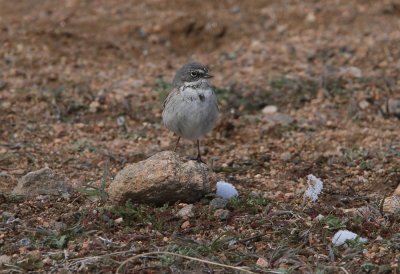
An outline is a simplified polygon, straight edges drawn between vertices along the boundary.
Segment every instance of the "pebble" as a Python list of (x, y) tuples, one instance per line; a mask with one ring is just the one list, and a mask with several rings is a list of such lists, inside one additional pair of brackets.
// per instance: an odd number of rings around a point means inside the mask
[(290, 160), (292, 156), (293, 155), (289, 152), (285, 152), (281, 154), (280, 158), (281, 160), (286, 162)]
[(228, 200), (221, 198), (217, 197), (210, 201), (210, 202), (209, 206), (214, 209), (221, 209), (225, 208), (228, 202)]
[(226, 220), (228, 219), (230, 215), (230, 211), (225, 209), (217, 209), (214, 213), (214, 217), (215, 217), (221, 220)]
[(4, 219), (8, 219), (12, 217), (15, 217), (16, 214), (11, 212), (5, 211), (2, 213), (2, 218)]
[(369, 107), (370, 105), (371, 104), (367, 101), (365, 100), (361, 100), (363, 101), (360, 101), (358, 105), (359, 105), (360, 109), (364, 109), (363, 110)]
[(278, 111), (278, 107), (274, 105), (269, 105), (265, 106), (262, 110), (262, 113), (267, 114), (272, 113), (276, 113)]
[(116, 224), (119, 224), (123, 222), (123, 218), (121, 217), (114, 220), (115, 225)]
[(20, 240), (17, 242), (18, 247), (19, 246), (30, 246), (31, 244), (31, 240), (27, 238), (24, 238)]
[(5, 81), (1, 80), (0, 81), (0, 91), (6, 88), (7, 84)]
[(194, 208), (193, 204), (188, 204), (190, 205), (187, 205), (178, 211), (176, 215), (181, 218), (186, 219), (190, 218), (188, 217), (193, 217), (194, 215), (193, 210), (193, 206)]
[(181, 227), (182, 229), (186, 229), (186, 228), (190, 227), (190, 222), (188, 221), (186, 221), (182, 223)]
[(0, 255), (0, 267), (5, 264), (10, 264), (11, 262), (11, 257), (7, 255)]

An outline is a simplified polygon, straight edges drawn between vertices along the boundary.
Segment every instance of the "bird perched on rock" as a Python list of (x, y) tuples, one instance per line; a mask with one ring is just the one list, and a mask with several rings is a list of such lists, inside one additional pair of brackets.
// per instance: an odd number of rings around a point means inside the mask
[(213, 77), (209, 73), (209, 69), (205, 66), (196, 62), (191, 62), (181, 67), (176, 73), (173, 82), (173, 88), (164, 102), (162, 117), (164, 125), (178, 136), (174, 151), (176, 150), (181, 137), (191, 140), (197, 141), (197, 148), (198, 152), (196, 160), (202, 162), (200, 150), (200, 144), (199, 139), (210, 131), (215, 127), (219, 113), (216, 96), (207, 79)]

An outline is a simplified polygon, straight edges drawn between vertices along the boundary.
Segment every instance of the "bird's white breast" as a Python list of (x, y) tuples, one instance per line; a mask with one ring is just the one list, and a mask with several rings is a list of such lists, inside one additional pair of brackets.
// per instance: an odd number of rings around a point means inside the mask
[(173, 98), (172, 96), (166, 105), (163, 114), (164, 124), (171, 130), (182, 137), (195, 140), (201, 137), (213, 129), (217, 121), (218, 115), (217, 99), (212, 89), (209, 85), (202, 82), (196, 83), (191, 82), (191, 83), (183, 85)]

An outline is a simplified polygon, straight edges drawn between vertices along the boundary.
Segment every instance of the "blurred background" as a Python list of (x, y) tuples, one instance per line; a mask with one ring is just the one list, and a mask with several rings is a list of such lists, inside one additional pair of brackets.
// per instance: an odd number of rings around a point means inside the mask
[[(179, 253), (235, 266), (246, 266), (261, 273), (360, 273), (399, 273), (399, 215), (390, 214), (399, 210), (400, 196), (391, 196), (381, 203), (400, 184), (400, 0), (271, 0), (265, 1), (203, 0), (149, 1), (103, 0), (0, 0), (0, 255), (0, 268), (6, 265), (11, 272), (42, 271), (58, 273), (112, 273), (131, 254), (162, 250)], [(208, 200), (189, 205), (191, 213), (183, 219), (175, 214), (186, 205), (181, 204), (159, 207), (127, 204), (123, 206), (106, 204), (107, 196), (106, 188), (123, 167), (173, 147), (175, 139), (161, 122), (162, 102), (171, 89), (171, 82), (177, 69), (191, 59), (208, 65), (214, 77), (212, 82), (219, 101), (221, 116), (216, 129), (202, 140), (202, 156), (219, 178), (235, 185), (241, 198), (225, 202), (215, 212)], [(62, 176), (78, 190), (70, 196), (37, 196), (25, 199), (10, 193), (21, 177), (29, 172), (40, 170), (47, 166), (57, 175), (47, 176), (51, 182)], [(211, 265), (165, 256), (147, 258), (129, 265), (134, 273), (156, 273), (162, 269), (167, 273), (233, 273)], [(310, 173), (320, 179), (322, 193), (317, 202), (306, 203), (304, 196)], [(339, 248), (332, 241), (333, 233), (345, 228), (368, 240), (367, 244), (358, 238)], [(183, 140), (177, 152), (183, 156), (193, 156), (197, 151), (192, 143)]]
[[(245, 187), (294, 192), (294, 181), (312, 172), (335, 184), (339, 182), (371, 193), (389, 191), (399, 182), (398, 170), (391, 170), (399, 153), (398, 122), (395, 116), (399, 93), (400, 47), (400, 4), (395, 0), (373, 1), (360, 0), (288, 1), (118, 1), (53, 1), (49, 0), (15, 1), (1, 0), (0, 5), (0, 156), (2, 188), (11, 189), (21, 175), (47, 165), (70, 178), (74, 185), (99, 182), (105, 161), (110, 161), (111, 174), (115, 174), (124, 164), (140, 160), (170, 147), (174, 138), (161, 124), (161, 106), (176, 70), (190, 59), (209, 65), (214, 75), (213, 82), (221, 104), (222, 115), (217, 129), (203, 141), (203, 149), (207, 160), (220, 174)], [(195, 154), (192, 144), (186, 142), (179, 152), (184, 155)], [(379, 174), (369, 171), (383, 168), (384, 172)], [(351, 173), (365, 178), (348, 177)]]

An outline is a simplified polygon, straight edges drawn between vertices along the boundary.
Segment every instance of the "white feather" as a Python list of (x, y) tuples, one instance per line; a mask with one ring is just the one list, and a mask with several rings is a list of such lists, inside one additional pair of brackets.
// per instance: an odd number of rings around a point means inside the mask
[(224, 181), (218, 181), (216, 186), (217, 190), (216, 192), (217, 196), (219, 196), (225, 199), (229, 199), (238, 196), (238, 192), (235, 187), (231, 184)]
[[(340, 231), (336, 232), (332, 239), (332, 243), (336, 246), (340, 246), (344, 244), (348, 240), (353, 240), (360, 236), (358, 235), (357, 234), (347, 230), (338, 230)], [(362, 238), (360, 237), (359, 240), (364, 243), (368, 241), (367, 240), (366, 238)]]
[(323, 182), (318, 178), (311, 174), (307, 176), (307, 182), (309, 186), (308, 187), (304, 194), (307, 199), (308, 197), (311, 201), (315, 202), (318, 198), (323, 188)]

